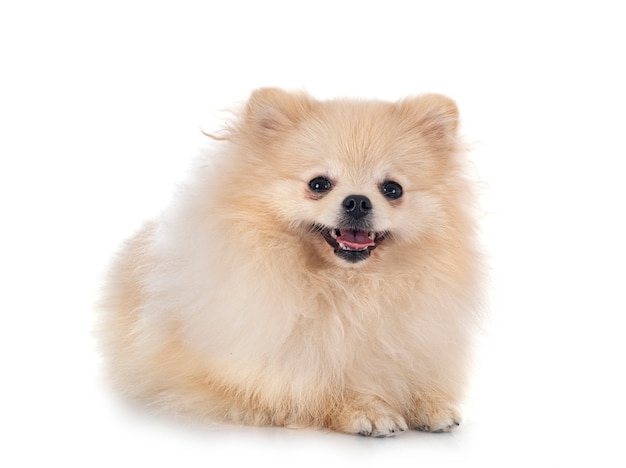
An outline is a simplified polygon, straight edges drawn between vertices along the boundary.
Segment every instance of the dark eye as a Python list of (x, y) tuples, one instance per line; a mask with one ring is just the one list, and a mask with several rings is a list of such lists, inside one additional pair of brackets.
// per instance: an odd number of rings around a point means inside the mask
[(392, 200), (398, 199), (402, 196), (403, 192), (401, 185), (396, 182), (392, 181), (386, 181), (381, 185), (381, 190), (384, 196)]
[(325, 177), (316, 177), (309, 182), (309, 187), (313, 192), (320, 193), (328, 192), (332, 188), (330, 180)]

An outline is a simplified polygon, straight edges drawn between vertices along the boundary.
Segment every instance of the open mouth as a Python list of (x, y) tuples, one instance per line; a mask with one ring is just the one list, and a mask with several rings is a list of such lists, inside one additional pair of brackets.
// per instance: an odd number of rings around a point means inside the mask
[(350, 228), (328, 228), (320, 226), (316, 226), (316, 230), (320, 233), (329, 245), (334, 248), (334, 253), (341, 258), (349, 262), (354, 263), (367, 259), (375, 248), (384, 240), (386, 233), (382, 232), (369, 231)]

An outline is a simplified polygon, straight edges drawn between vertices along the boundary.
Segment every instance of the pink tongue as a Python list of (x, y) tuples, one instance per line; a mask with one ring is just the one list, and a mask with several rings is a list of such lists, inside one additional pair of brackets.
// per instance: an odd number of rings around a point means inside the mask
[(341, 230), (340, 235), (336, 240), (341, 243), (352, 249), (364, 249), (370, 246), (374, 246), (375, 242), (370, 239), (365, 231)]

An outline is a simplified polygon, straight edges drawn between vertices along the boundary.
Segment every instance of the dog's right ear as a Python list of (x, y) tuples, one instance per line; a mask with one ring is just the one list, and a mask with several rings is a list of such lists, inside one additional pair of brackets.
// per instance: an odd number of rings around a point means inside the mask
[(253, 92), (248, 101), (245, 109), (244, 118), (247, 126), (258, 134), (269, 139), (286, 130), (293, 128), (304, 116), (310, 108), (312, 103), (311, 99), (306, 93), (291, 93), (278, 88), (262, 88)]

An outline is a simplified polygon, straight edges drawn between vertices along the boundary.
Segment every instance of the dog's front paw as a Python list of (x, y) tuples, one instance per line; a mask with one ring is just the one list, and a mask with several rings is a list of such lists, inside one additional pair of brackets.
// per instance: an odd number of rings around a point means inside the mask
[(396, 435), (407, 430), (408, 426), (404, 418), (397, 413), (391, 411), (387, 412), (381, 412), (369, 410), (361, 410), (354, 413), (350, 422), (348, 423), (346, 432), (357, 433), (364, 436), (381, 437), (387, 437)]
[(429, 402), (426, 404), (419, 404), (411, 421), (411, 427), (417, 430), (425, 432), (432, 432), (437, 433), (450, 432), (460, 425), (461, 419), (457, 410), (450, 406)]
[(347, 405), (334, 417), (330, 428), (343, 432), (375, 437), (385, 437), (394, 436), (407, 430), (408, 425), (404, 417), (395, 411), (385, 403), (374, 397), (367, 397), (363, 396)]

